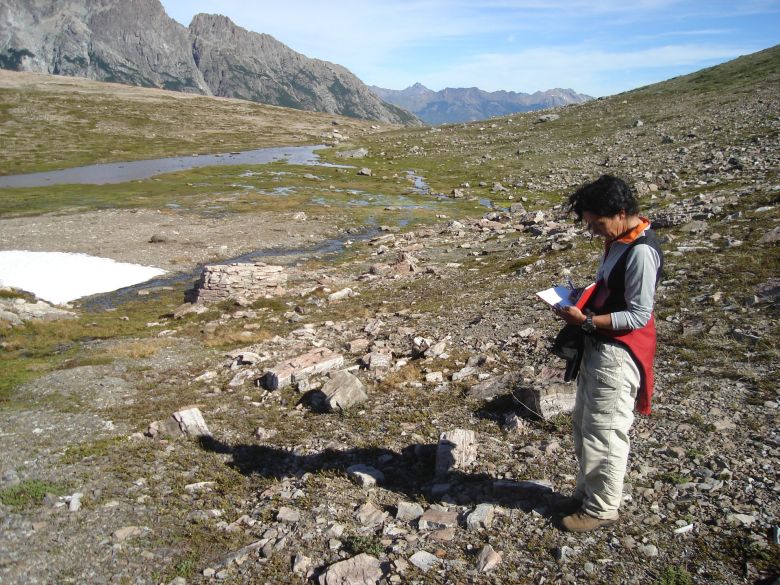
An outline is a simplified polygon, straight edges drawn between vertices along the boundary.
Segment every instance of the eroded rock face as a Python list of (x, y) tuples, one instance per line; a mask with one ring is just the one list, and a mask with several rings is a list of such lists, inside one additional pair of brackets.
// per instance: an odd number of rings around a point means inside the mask
[(41, 0), (33, 2), (22, 0), (8, 0), (0, 10), (0, 36), (1, 42), (0, 64), (3, 68), (64, 75), (211, 95), (211, 91), (197, 67), (190, 50), (189, 34), (186, 28), (167, 16), (161, 4), (156, 0)]
[(339, 65), (307, 57), (294, 51), (270, 35), (251, 32), (236, 25), (226, 17), (218, 15), (198, 14), (194, 18), (189, 28), (192, 39), (194, 57), (207, 83), (215, 95), (238, 98), (312, 111), (318, 111), (395, 123), (411, 121), (413, 117), (382, 102), (351, 72)]
[(354, 75), (343, 66), (305, 57), (268, 35), (251, 32), (237, 26), (225, 16), (197, 14), (188, 29), (169, 17), (158, 0), (9, 0), (0, 5), (0, 68), (56, 74), (208, 95), (236, 98), (312, 111), (318, 111), (392, 123), (420, 123), (413, 115), (380, 100)]

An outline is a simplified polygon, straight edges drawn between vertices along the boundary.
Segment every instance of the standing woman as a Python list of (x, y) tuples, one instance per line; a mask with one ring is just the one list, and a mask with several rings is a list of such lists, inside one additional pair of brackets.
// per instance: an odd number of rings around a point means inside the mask
[(663, 257), (658, 241), (649, 221), (639, 215), (638, 203), (625, 181), (610, 175), (583, 186), (569, 197), (569, 207), (594, 235), (605, 238), (605, 251), (595, 279), (597, 285), (582, 311), (575, 306), (555, 307), (556, 314), (567, 323), (581, 328), (583, 335), (581, 359), (573, 418), (574, 448), (579, 464), (576, 486), (572, 496), (558, 505), (560, 511), (570, 513), (562, 519), (563, 528), (573, 532), (586, 532), (617, 522), (629, 452), (629, 432), (634, 419), (634, 408), (643, 414), (649, 414), (653, 385), (653, 361), (657, 342), (653, 314), (653, 299), (663, 264)]

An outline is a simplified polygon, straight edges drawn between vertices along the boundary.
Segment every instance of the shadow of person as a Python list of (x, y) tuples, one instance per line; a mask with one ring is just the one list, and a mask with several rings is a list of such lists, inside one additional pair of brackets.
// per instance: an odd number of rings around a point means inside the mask
[(201, 448), (216, 453), (230, 455), (228, 465), (247, 477), (253, 476), (278, 479), (302, 476), (307, 473), (336, 472), (346, 473), (349, 467), (360, 464), (370, 466), (380, 471), (385, 476), (380, 487), (400, 494), (411, 500), (426, 500), (429, 504), (440, 503), (468, 506), (487, 503), (548, 516), (549, 503), (555, 495), (549, 482), (528, 480), (496, 479), (485, 473), (469, 473), (456, 469), (444, 475), (436, 476), (436, 444), (410, 444), (398, 452), (382, 447), (369, 448), (327, 449), (313, 453), (301, 454), (271, 446), (256, 444), (228, 444), (213, 437), (200, 437)]

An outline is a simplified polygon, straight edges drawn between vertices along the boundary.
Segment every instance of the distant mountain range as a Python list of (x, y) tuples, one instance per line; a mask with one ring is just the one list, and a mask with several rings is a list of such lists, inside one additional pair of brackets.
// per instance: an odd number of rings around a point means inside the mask
[(126, 84), (225, 97), (231, 97), (311, 111), (318, 111), (391, 123), (420, 124), (417, 118), (398, 107), (384, 102), (347, 69), (339, 65), (307, 57), (294, 51), (271, 36), (247, 31), (223, 16), (197, 14), (188, 29), (167, 16), (159, 0), (1, 0), (0, 5), (0, 68), (74, 76)]
[(496, 116), (503, 116), (519, 112), (531, 111), (587, 101), (594, 98), (568, 89), (553, 89), (530, 94), (507, 91), (486, 92), (477, 88), (449, 88), (439, 91), (431, 90), (419, 83), (402, 90), (393, 90), (370, 86), (371, 91), (384, 101), (410, 111), (426, 123), (433, 125), (480, 120)]

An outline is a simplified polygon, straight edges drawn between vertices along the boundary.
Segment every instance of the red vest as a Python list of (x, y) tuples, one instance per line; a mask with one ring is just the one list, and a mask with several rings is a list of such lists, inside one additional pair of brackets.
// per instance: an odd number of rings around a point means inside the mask
[[(654, 377), (653, 366), (656, 348), (656, 330), (653, 314), (643, 328), (632, 330), (612, 330), (600, 329), (596, 335), (611, 339), (625, 346), (636, 363), (640, 373), (640, 385), (635, 409), (642, 414), (649, 415), (651, 411), (651, 400), (654, 388)], [(609, 284), (603, 280), (599, 281), (596, 288), (604, 287), (610, 293), (606, 299), (599, 299), (599, 306), (595, 306), (599, 291), (594, 291), (587, 305), (597, 314), (605, 314), (625, 309), (626, 304), (623, 295), (624, 285), (626, 252), (610, 273)], [(663, 266), (663, 256), (655, 233), (651, 230), (646, 230), (640, 238), (635, 233), (631, 243), (632, 247), (638, 243), (646, 243), (657, 250), (661, 259), (661, 266), (656, 277), (657, 283)]]
[(644, 327), (634, 330), (599, 330), (599, 335), (609, 337), (626, 346), (637, 365), (640, 372), (640, 385), (635, 409), (640, 413), (648, 416), (651, 412), (651, 400), (654, 388), (654, 376), (653, 365), (656, 347), (656, 331), (653, 315)]

